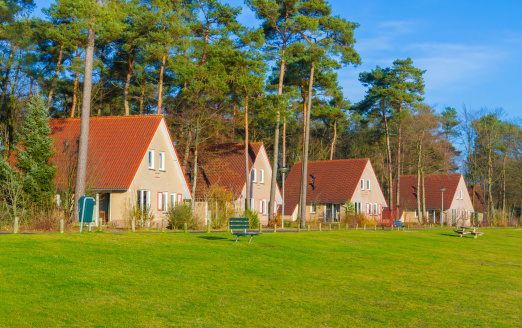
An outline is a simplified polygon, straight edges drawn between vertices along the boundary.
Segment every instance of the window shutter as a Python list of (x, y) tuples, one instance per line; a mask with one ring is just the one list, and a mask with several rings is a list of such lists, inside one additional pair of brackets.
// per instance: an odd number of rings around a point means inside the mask
[(379, 204), (378, 207), (378, 215), (381, 215), (381, 204)]
[(368, 203), (367, 202), (366, 214), (368, 214), (368, 215), (372, 213), (370, 213), (371, 209), (371, 205)]
[(259, 206), (258, 210), (259, 214), (263, 214), (263, 202), (261, 199), (259, 202)]
[(157, 207), (158, 211), (162, 211), (163, 209), (163, 197), (162, 192), (158, 192), (157, 203)]

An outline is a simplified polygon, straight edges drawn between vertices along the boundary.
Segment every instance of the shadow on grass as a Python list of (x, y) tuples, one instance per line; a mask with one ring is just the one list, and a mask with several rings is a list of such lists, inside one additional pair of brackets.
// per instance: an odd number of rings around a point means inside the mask
[(227, 241), (231, 241), (233, 242), (234, 240), (224, 237), (208, 236), (198, 236), (198, 238), (209, 240), (214, 240)]
[(460, 238), (460, 235), (451, 234), (447, 233), (444, 233), (440, 235), (454, 237)]

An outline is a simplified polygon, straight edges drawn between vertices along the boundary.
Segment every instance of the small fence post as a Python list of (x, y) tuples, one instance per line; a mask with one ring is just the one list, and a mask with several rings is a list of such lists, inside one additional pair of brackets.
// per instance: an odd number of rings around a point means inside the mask
[(207, 224), (207, 233), (210, 233), (210, 224)]
[(374, 227), (374, 231), (376, 231), (376, 229), (377, 225), (375, 223)]
[(259, 229), (260, 234), (262, 231), (262, 227), (261, 223), (259, 223), (259, 228), (258, 226)]
[(341, 229), (341, 223), (339, 223), (338, 228), (339, 232)]
[(101, 232), (103, 228), (102, 229), (103, 222), (101, 218), (98, 218), (98, 231)]
[(188, 225), (185, 221), (184, 226), (184, 233), (187, 233), (188, 231)]
[(64, 233), (64, 219), (60, 219), (60, 233)]
[(366, 224), (365, 223), (363, 229), (365, 232), (366, 228)]
[(19, 224), (17, 223), (19, 223), (18, 219), (19, 221), (18, 217), (15, 217), (14, 220), (13, 233), (16, 234), (18, 233)]
[(307, 226), (307, 230), (309, 233), (310, 229), (310, 224), (308, 224)]
[(319, 231), (321, 232), (322, 231), (321, 222), (319, 224)]
[(135, 219), (132, 219), (131, 226), (132, 233), (133, 232), (135, 232)]
[(274, 233), (277, 232), (277, 224), (274, 224), (273, 231)]
[(356, 225), (356, 230), (358, 230), (358, 222)]
[(165, 232), (164, 227), (164, 220), (162, 220), (161, 223), (161, 232)]
[(330, 222), (329, 224), (329, 231), (333, 230), (332, 229), (332, 226)]

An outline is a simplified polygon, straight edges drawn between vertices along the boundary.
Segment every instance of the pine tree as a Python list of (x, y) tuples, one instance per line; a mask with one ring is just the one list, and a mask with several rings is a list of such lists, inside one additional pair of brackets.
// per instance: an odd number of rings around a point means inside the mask
[(53, 154), (53, 140), (49, 137), (51, 130), (48, 121), (49, 116), (47, 110), (44, 105), (44, 101), (41, 97), (37, 96), (32, 98), (26, 111), (24, 124), (21, 129), (21, 142), (17, 152), (17, 167), (23, 174), (23, 188), (28, 200), (33, 204), (40, 206), (48, 204), (52, 201), (54, 186), (54, 179), (56, 172), (56, 168), (50, 161)]

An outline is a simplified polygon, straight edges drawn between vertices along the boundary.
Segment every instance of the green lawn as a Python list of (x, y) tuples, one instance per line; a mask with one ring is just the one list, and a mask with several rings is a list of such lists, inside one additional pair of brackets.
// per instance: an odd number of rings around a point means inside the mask
[(481, 229), (486, 233), (477, 239), (467, 236), (459, 239), (450, 229), (410, 231), (343, 231), (264, 234), (249, 244), (245, 238), (234, 244), (232, 235), (223, 233), (204, 234), (140, 233), (111, 234), (107, 233), (15, 235), (0, 235), (0, 327), (40, 326), (45, 327), (71, 326), (86, 327), (158, 327), (162, 326), (219, 327), (261, 326), (268, 327), (353, 327), (376, 326), (409, 327), (514, 327), (522, 324), (522, 230), (508, 229)]

